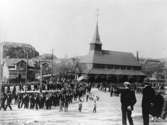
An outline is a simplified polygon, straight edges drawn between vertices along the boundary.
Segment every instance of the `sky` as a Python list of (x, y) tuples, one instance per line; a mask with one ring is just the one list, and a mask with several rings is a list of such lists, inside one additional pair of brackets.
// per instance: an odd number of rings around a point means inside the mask
[(88, 53), (89, 49), (89, 44), (93, 38), (93, 35), (95, 31), (96, 19), (96, 13), (97, 7), (99, 10), (99, 30), (101, 41), (103, 44), (103, 49), (118, 51), (132, 52), (135, 56), (137, 50), (139, 52), (139, 56), (149, 58), (167, 58), (167, 0), (0, 0), (0, 42), (4, 41), (17, 42), (21, 42), (30, 44), (34, 46), (41, 54), (46, 53), (51, 53), (52, 49), (54, 50), (54, 54), (58, 57), (67, 57), (84, 55)]

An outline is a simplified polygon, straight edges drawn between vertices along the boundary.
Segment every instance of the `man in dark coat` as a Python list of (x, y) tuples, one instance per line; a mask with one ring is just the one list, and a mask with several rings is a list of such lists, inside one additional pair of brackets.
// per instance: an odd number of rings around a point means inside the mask
[(45, 106), (46, 104), (46, 109), (51, 109), (51, 97), (48, 93), (46, 96)]
[(39, 94), (36, 94), (34, 100), (35, 98), (35, 107), (37, 111), (39, 108)]
[(24, 99), (24, 108), (28, 109), (29, 105), (29, 95), (27, 93)]
[(18, 108), (22, 108), (21, 107), (23, 99), (23, 94), (19, 93), (21, 94), (18, 94), (18, 99), (17, 97), (18, 104)]
[(5, 102), (7, 98), (7, 95), (4, 93), (3, 92), (1, 98), (0, 111), (2, 107), (4, 110), (6, 110), (5, 106)]
[(119, 90), (121, 95), (120, 96), (121, 105), (122, 117), (122, 125), (127, 125), (126, 117), (127, 119), (128, 117), (129, 124), (132, 125), (133, 125), (133, 120), (131, 116), (133, 109), (134, 104), (136, 103), (136, 99), (135, 92), (130, 89), (130, 83), (128, 82), (124, 82), (124, 84), (125, 88)]
[(30, 109), (33, 109), (35, 105), (35, 100), (34, 95), (33, 93), (30, 97)]
[(12, 96), (10, 92), (7, 94), (7, 104), (5, 108), (6, 111), (7, 107), (9, 107), (11, 111), (12, 109), (11, 104), (12, 100)]
[(145, 86), (143, 90), (142, 105), (142, 111), (143, 121), (143, 125), (149, 125), (149, 116), (150, 110), (153, 105), (153, 101), (155, 96), (155, 91), (154, 90), (149, 83), (145, 83)]
[(59, 112), (63, 111), (63, 96), (60, 92), (59, 97)]

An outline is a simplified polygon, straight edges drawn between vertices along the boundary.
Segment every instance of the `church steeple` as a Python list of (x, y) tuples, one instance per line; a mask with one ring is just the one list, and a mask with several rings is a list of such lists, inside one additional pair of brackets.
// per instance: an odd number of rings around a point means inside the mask
[(100, 35), (99, 34), (98, 23), (98, 19), (97, 21), (95, 31), (95, 32), (92, 42), (93, 43), (101, 44)]
[(97, 20), (96, 24), (95, 33), (93, 39), (90, 44), (90, 50), (93, 51), (101, 51), (102, 49), (102, 45), (99, 33), (98, 24), (98, 18), (99, 14), (97, 9)]

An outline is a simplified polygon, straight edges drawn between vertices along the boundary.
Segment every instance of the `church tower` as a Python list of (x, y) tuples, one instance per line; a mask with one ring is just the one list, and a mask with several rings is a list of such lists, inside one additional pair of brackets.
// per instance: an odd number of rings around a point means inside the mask
[(97, 16), (97, 21), (96, 25), (95, 32), (93, 39), (90, 44), (90, 50), (89, 48), (90, 52), (92, 51), (96, 53), (100, 53), (102, 49), (102, 44), (100, 38), (98, 26), (98, 14)]

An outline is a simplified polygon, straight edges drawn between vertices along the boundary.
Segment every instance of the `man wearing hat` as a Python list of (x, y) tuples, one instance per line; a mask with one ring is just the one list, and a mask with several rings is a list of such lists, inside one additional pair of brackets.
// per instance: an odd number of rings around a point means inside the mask
[(155, 91), (154, 90), (151, 86), (150, 83), (146, 82), (143, 90), (142, 105), (142, 111), (143, 121), (143, 125), (149, 125), (149, 116), (150, 110), (153, 105), (155, 95)]
[(128, 82), (124, 82), (124, 88), (122, 89), (120, 89), (120, 95), (121, 93), (120, 98), (121, 103), (122, 119), (122, 125), (127, 125), (127, 123), (126, 119), (128, 118), (128, 120), (130, 125), (133, 125), (133, 120), (131, 116), (133, 109), (134, 104), (136, 103), (136, 99), (135, 92), (130, 89), (130, 83)]

